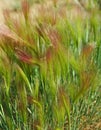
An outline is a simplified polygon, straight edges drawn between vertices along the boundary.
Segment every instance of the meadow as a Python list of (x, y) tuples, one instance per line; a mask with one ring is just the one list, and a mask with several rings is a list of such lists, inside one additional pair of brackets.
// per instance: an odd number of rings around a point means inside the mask
[[(57, 0), (52, 0), (48, 2), (43, 0), (36, 3), (23, 0), (21, 4), (16, 15), (7, 9), (6, 8), (3, 12), (5, 23), (0, 25), (0, 130), (101, 130), (101, 5), (100, 0), (89, 0), (85, 4), (80, 1), (76, 3), (64, 0), (63, 1)], [(34, 18), (31, 3), (36, 4), (37, 8), (36, 13), (37, 14)]]

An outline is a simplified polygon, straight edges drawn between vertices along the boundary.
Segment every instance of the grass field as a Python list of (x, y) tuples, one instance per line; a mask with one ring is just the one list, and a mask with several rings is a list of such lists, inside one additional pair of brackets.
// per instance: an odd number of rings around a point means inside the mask
[[(3, 12), (5, 23), (0, 25), (0, 130), (101, 130), (101, 62), (101, 12), (100, 1), (93, 0), (74, 2), (70, 0), (66, 1), (55, 0), (49, 1), (38, 1), (37, 3), (32, 1), (28, 3), (26, 0), (23, 0), (19, 8), (13, 11), (17, 11), (16, 15), (15, 17), (11, 10), (5, 9)], [(31, 2), (37, 6), (36, 13), (38, 14), (33, 17), (31, 11), (33, 10), (31, 6)]]

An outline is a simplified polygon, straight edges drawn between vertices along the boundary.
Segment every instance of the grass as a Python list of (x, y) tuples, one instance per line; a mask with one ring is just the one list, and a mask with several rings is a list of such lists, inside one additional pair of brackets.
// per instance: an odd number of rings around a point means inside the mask
[(95, 6), (90, 5), (85, 8), (86, 18), (83, 16), (66, 16), (66, 12), (69, 8), (69, 4), (65, 2), (65, 7), (63, 11), (62, 5), (59, 5), (58, 2), (54, 1), (53, 6), (45, 6), (42, 2), (39, 11), (41, 8), (40, 14), (36, 18), (35, 22), (30, 16), (30, 9), (28, 4), (25, 0), (22, 3), (22, 12), (19, 16), (19, 19), (13, 18), (9, 11), (5, 10), (4, 12), (5, 24), (0, 26), (0, 130), (92, 130), (100, 130), (101, 126), (101, 103), (100, 99), (101, 95), (101, 60), (101, 56), (100, 52), (101, 48), (101, 40), (100, 35), (101, 31), (100, 16), (100, 10), (98, 7), (98, 2), (94, 3)]

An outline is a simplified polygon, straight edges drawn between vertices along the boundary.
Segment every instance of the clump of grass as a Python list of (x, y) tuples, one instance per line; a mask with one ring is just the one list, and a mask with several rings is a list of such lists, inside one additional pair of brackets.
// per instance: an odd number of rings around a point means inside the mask
[[(48, 9), (41, 5), (42, 13), (41, 11), (42, 16), (38, 16), (36, 20), (36, 24), (33, 24), (33, 19), (30, 18), (29, 11), (30, 10), (29, 5), (27, 1), (22, 1), (22, 14), (19, 15), (19, 19), (11, 17), (10, 12), (4, 11), (5, 25), (0, 25), (0, 116), (1, 120), (0, 129), (11, 130), (16, 129), (20, 130), (24, 129), (29, 130), (63, 130), (82, 129), (86, 126), (92, 125), (91, 119), (93, 114), (95, 116), (94, 123), (99, 120), (101, 115), (98, 116), (99, 111), (98, 110), (100, 102), (99, 98), (101, 94), (97, 94), (98, 89), (101, 84), (100, 79), (101, 75), (100, 68), (100, 38), (99, 34), (100, 30), (99, 15), (95, 13), (95, 16), (90, 15), (84, 22), (82, 17), (76, 18), (76, 16), (74, 20), (70, 19), (70, 20), (60, 14), (60, 10), (58, 8), (58, 2), (53, 1), (55, 6), (52, 9), (54, 16), (53, 16), (49, 6), (49, 17), (44, 10)], [(94, 46), (93, 43), (97, 43)], [(83, 121), (84, 117), (86, 119)], [(85, 97), (88, 95), (88, 98)], [(78, 123), (74, 121), (78, 121)]]

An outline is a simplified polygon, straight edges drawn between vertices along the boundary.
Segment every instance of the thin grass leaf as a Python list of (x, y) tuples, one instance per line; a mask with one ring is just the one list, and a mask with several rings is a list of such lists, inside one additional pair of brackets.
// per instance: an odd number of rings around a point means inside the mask
[(22, 69), (19, 65), (15, 64), (15, 67), (21, 75), (23, 79), (27, 85), (31, 93), (32, 93), (32, 90), (31, 85), (27, 77)]

